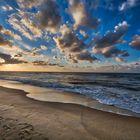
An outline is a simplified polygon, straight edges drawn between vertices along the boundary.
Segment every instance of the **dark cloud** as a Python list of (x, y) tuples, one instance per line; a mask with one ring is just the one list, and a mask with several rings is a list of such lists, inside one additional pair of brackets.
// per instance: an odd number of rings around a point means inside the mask
[(125, 21), (121, 23), (116, 26), (114, 31), (112, 32), (113, 31), (109, 31), (102, 37), (96, 37), (95, 41), (94, 39), (95, 43), (95, 47), (98, 48), (104, 48), (110, 46), (115, 45), (119, 43), (122, 43), (123, 42), (122, 38), (127, 31), (128, 30), (128, 26), (127, 21), (126, 23)]
[(0, 46), (2, 46), (6, 47), (4, 46), (11, 47), (13, 46), (12, 42), (6, 39), (6, 37), (12, 37), (14, 39), (21, 40), (21, 37), (11, 31), (4, 28), (2, 28), (4, 27), (0, 25)]
[[(94, 37), (96, 38), (90, 43), (89, 43), (92, 36), (94, 33), (90, 34), (86, 29), (96, 29), (100, 23), (100, 19), (93, 17), (93, 8), (97, 9), (100, 0), (87, 1), (89, 0), (67, 0), (68, 4), (68, 9), (69, 13), (65, 13), (73, 16), (67, 19), (71, 21), (66, 21), (68, 27), (65, 25), (62, 26), (63, 18), (60, 12), (62, 12), (59, 5), (57, 0), (17, 0), (18, 6), (19, 4), (20, 9), (18, 9), (16, 15), (14, 14), (10, 16), (11, 20), (9, 22), (15, 30), (17, 30), (30, 40), (39, 38), (46, 39), (46, 36), (54, 37), (55, 42), (60, 51), (65, 54), (64, 60), (67, 60), (67, 58), (77, 64), (80, 61), (87, 61), (92, 63), (93, 61), (98, 60), (91, 51), (91, 47), (90, 49), (89, 46), (94, 45), (93, 50), (94, 53), (98, 53), (102, 55), (106, 58), (116, 58), (116, 61), (122, 62), (124, 57), (129, 56), (128, 52), (118, 49), (116, 45), (124, 43), (123, 38), (128, 29), (128, 25), (125, 21), (119, 24), (115, 27), (113, 31), (109, 31), (103, 36)], [(27, 56), (35, 56), (36, 59), (32, 59), (34, 65), (41, 65), (39, 66), (47, 65), (51, 66), (56, 64), (50, 64), (45, 61), (39, 61), (36, 56), (41, 54), (43, 50), (47, 50), (45, 46), (39, 46), (41, 47), (31, 49)], [(8, 43), (2, 36), (0, 39), (0, 43)], [(10, 56), (9, 60), (13, 62), (20, 60), (14, 59)], [(22, 57), (22, 54), (17, 54), (13, 57)], [(131, 45), (134, 46), (138, 46), (132, 40)], [(74, 18), (73, 19), (72, 23), (70, 18)], [(34, 9), (32, 13), (31, 7)], [(2, 29), (0, 25), (0, 33)], [(92, 7), (92, 12), (90, 11)], [(54, 57), (53, 59), (58, 59)], [(88, 42), (90, 45), (87, 45)], [(50, 33), (46, 31), (52, 32)]]
[(32, 65), (41, 66), (52, 66), (65, 67), (62, 65), (50, 63), (46, 61), (40, 61), (39, 60), (31, 62), (34, 64)]
[(3, 28), (0, 24), (0, 33), (3, 29)]
[(35, 7), (41, 4), (43, 2), (41, 1), (45, 1), (43, 0), (16, 0), (20, 8), (24, 8), (23, 9)]
[(84, 40), (80, 40), (75, 34), (72, 30), (65, 25), (64, 24), (61, 28), (61, 33), (63, 34), (59, 37), (55, 38), (54, 39), (56, 43), (56, 44), (61, 51), (65, 53), (66, 57), (67, 55), (70, 60), (73, 60), (74, 63), (77, 63), (79, 59), (80, 60), (83, 60), (92, 62), (95, 58), (92, 56), (91, 55), (88, 51), (84, 51), (89, 47), (82, 41)]
[(41, 50), (39, 49), (41, 48), (33, 48), (31, 51), (31, 55), (35, 56), (39, 55)]
[(20, 53), (19, 53), (15, 55), (13, 56), (15, 57), (20, 57), (24, 56)]
[(77, 62), (79, 60), (81, 60), (88, 61), (92, 63), (94, 61), (98, 59), (94, 56), (90, 54), (92, 53), (87, 52), (89, 51), (84, 51), (86, 52), (83, 52), (79, 54), (76, 55)]
[(130, 54), (126, 51), (124, 52), (123, 52), (121, 56), (124, 57), (128, 57), (129, 55)]
[(71, 29), (64, 25), (60, 30), (61, 30), (62, 35), (60, 37), (54, 38), (55, 41), (58, 47), (62, 52), (69, 53), (78, 53), (82, 51), (82, 50), (86, 48), (86, 46), (83, 41), (78, 38), (72, 31)]
[(91, 16), (90, 13), (91, 12), (88, 12), (83, 1), (79, 0), (69, 0), (69, 6), (70, 4), (69, 10), (75, 22), (75, 27), (82, 26), (84, 26), (95, 29), (96, 28), (97, 28), (100, 22), (100, 20)]
[(116, 26), (113, 32), (112, 31), (108, 31), (103, 37), (97, 36), (96, 36), (94, 40), (95, 46), (93, 48), (93, 52), (98, 54), (102, 54), (104, 57), (108, 58), (120, 56), (123, 57), (127, 57), (129, 56), (128, 52), (123, 50), (123, 51), (117, 48), (115, 45), (119, 44), (123, 44), (124, 42), (122, 37), (124, 36), (128, 29), (128, 25), (125, 21), (121, 23)]
[(21, 8), (26, 9), (34, 7), (37, 7), (38, 11), (37, 15), (36, 13), (37, 20), (36, 18), (36, 23), (39, 28), (48, 30), (49, 31), (54, 32), (58, 31), (59, 28), (61, 23), (61, 18), (59, 9), (59, 5), (58, 5), (56, 0), (27, 0), (29, 1), (25, 0), (17, 0), (17, 2)]
[(136, 35), (133, 39), (129, 44), (129, 45), (133, 46), (131, 47), (137, 50), (140, 50), (140, 35)]
[(18, 10), (18, 12), (16, 13), (11, 14), (9, 17), (8, 21), (13, 28), (21, 33), (22, 35), (23, 36), (29, 39), (30, 40), (34, 40), (38, 38), (41, 38), (42, 36), (42, 30), (40, 29), (39, 28), (36, 22), (37, 22), (37, 19), (35, 13), (33, 13), (26, 11)]
[(97, 59), (93, 56), (87, 51), (85, 51), (89, 48), (88, 47), (84, 42), (84, 41), (79, 39), (72, 30), (65, 25), (63, 25), (60, 30), (62, 35), (60, 37), (54, 38), (55, 41), (57, 46), (61, 51), (65, 53), (66, 56), (75, 63), (78, 63), (78, 60), (80, 60), (92, 62)]
[(38, 61), (35, 61), (31, 62), (35, 65), (42, 66), (48, 65), (48, 62), (42, 61), (36, 60)]
[(113, 46), (109, 47), (108, 47), (104, 49), (102, 53), (106, 58), (115, 57), (119, 55), (123, 55), (126, 51), (119, 50), (119, 49)]
[(58, 31), (59, 28), (61, 23), (61, 18), (59, 10), (59, 6), (55, 0), (48, 0), (46, 1), (44, 0), (43, 4), (40, 6), (40, 10), (38, 14), (38, 18), (40, 22), (41, 27), (46, 28), (48, 30), (53, 32)]
[(12, 43), (4, 38), (4, 37), (0, 35), (0, 46), (5, 46), (12, 47)]
[(18, 59), (12, 58), (12, 56), (8, 54), (0, 53), (0, 58), (1, 58), (6, 62), (1, 63), (4, 64), (16, 64), (27, 63), (27, 61), (20, 60)]

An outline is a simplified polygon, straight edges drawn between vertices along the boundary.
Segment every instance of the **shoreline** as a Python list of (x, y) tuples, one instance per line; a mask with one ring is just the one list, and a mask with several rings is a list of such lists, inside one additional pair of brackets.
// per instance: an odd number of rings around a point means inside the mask
[(120, 108), (115, 106), (108, 105), (101, 103), (94, 99), (92, 99), (84, 95), (76, 93), (68, 92), (58, 91), (58, 90), (41, 87), (36, 86), (28, 84), (24, 84), (20, 82), (16, 81), (6, 80), (0, 80), (0, 84), (2, 87), (9, 88), (17, 90), (21, 90), (25, 92), (26, 92), (26, 96), (29, 98), (35, 99), (35, 100), (43, 102), (61, 103), (68, 104), (80, 105), (86, 107), (90, 107), (88, 108), (99, 110), (105, 112), (109, 112), (114, 114), (118, 114), (124, 116), (132, 116), (140, 118), (140, 114), (133, 112), (129, 110)]
[[(140, 136), (139, 132), (140, 128), (140, 118), (132, 117), (128, 117), (101, 111), (95, 109), (91, 109), (80, 105), (71, 104), (57, 103), (52, 103), (39, 101), (29, 98), (24, 95), (28, 94), (21, 90), (18, 90), (0, 87), (0, 116), (4, 123), (8, 123), (9, 120), (12, 121), (14, 128), (19, 129), (17, 130), (22, 132), (26, 130), (27, 132), (21, 136), (26, 136), (28, 132), (28, 136), (32, 138), (37, 138), (37, 136), (39, 140), (51, 139), (49, 140), (61, 140), (65, 139), (70, 140), (70, 139), (79, 140), (113, 140), (111, 139), (120, 140), (138, 140)], [(9, 131), (4, 131), (5, 135), (0, 136), (3, 138), (7, 138), (8, 133), (12, 131), (13, 140), (16, 138), (17, 134), (11, 127)], [(26, 129), (20, 129), (19, 124), (24, 124)]]

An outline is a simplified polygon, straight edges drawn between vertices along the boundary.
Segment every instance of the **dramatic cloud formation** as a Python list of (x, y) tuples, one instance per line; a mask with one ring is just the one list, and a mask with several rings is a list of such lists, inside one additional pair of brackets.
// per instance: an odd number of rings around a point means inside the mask
[[(139, 59), (140, 41), (140, 36), (135, 34), (139, 34), (139, 27), (140, 23), (139, 16), (139, 0), (127, 0), (123, 1), (107, 0), (99, 1), (101, 0), (14, 0), (10, 1), (6, 0), (1, 2), (0, 7), (1, 7), (0, 12), (1, 19), (0, 22), (0, 53), (1, 51), (0, 63), (6, 64), (13, 63), (24, 63), (24, 60), (28, 62), (29, 64), (37, 66), (53, 66), (62, 66), (70, 68), (77, 67), (93, 68), (94, 66), (103, 65), (110, 62), (111, 63), (119, 65), (124, 63), (128, 63), (131, 61), (136, 61)], [(132, 8), (134, 10), (126, 10)], [(135, 35), (133, 39), (132, 35)]]
[(140, 50), (140, 35), (136, 35), (133, 39), (132, 42), (129, 43), (129, 45), (131, 45), (134, 49), (139, 50)]

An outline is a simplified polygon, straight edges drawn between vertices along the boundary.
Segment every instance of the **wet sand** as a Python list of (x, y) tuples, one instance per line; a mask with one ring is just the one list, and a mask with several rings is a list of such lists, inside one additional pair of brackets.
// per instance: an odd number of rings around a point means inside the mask
[(24, 91), (11, 89), (0, 87), (0, 140), (6, 139), (7, 140), (30, 140), (28, 139), (37, 140), (43, 140), (47, 139), (52, 140), (140, 140), (140, 118), (123, 116), (105, 112), (93, 109), (79, 105), (71, 104), (57, 103), (36, 101), (25, 96), (26, 94)]

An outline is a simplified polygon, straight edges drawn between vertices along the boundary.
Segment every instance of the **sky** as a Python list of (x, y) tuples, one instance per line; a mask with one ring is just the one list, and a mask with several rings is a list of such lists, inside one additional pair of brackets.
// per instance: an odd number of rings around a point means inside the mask
[(0, 0), (0, 71), (41, 71), (80, 72), (139, 72), (140, 64), (140, 0)]

